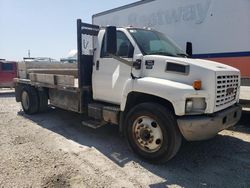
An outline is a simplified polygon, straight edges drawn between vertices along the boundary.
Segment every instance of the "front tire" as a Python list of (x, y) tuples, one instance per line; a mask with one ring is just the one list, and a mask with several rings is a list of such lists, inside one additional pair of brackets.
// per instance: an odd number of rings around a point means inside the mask
[(167, 161), (174, 157), (180, 148), (181, 144), (182, 137), (178, 128), (176, 120), (172, 112), (166, 108), (158, 104), (152, 103), (143, 103), (136, 106), (130, 111), (126, 117), (125, 122), (126, 127), (125, 132), (128, 142), (134, 152), (141, 157), (151, 162), (162, 163)]

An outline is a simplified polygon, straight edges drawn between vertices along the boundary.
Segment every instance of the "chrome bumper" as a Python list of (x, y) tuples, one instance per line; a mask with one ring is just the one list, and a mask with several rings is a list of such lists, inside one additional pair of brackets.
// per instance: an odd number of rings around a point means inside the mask
[(191, 141), (205, 140), (210, 138), (216, 135), (217, 133), (234, 125), (240, 120), (241, 116), (242, 109), (240, 105), (235, 105), (226, 109), (211, 115), (191, 116), (187, 116), (178, 118), (177, 120), (179, 128), (182, 134), (186, 140)]

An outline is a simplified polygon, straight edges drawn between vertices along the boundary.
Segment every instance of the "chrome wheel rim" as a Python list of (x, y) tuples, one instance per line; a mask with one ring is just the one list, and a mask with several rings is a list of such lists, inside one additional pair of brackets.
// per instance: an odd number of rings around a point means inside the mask
[(28, 93), (25, 91), (23, 91), (22, 94), (22, 104), (24, 109), (27, 110), (28, 110), (29, 106), (29, 100)]
[(133, 132), (134, 139), (138, 147), (144, 151), (151, 153), (158, 151), (161, 147), (163, 143), (163, 135), (162, 130), (157, 121), (154, 119), (148, 116), (142, 116), (140, 117), (139, 117), (134, 121), (132, 130)]

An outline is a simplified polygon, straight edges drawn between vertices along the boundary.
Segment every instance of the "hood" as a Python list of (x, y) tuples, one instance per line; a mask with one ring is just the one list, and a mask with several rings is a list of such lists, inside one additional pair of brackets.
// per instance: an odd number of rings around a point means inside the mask
[[(234, 78), (240, 79), (240, 74), (239, 70), (230, 66), (223, 64), (207, 60), (186, 58), (174, 57), (155, 55), (148, 55), (143, 57), (142, 64), (141, 73), (141, 77), (145, 77), (158, 78), (167, 80), (192, 86), (195, 80), (201, 80), (202, 87), (199, 93), (204, 92), (207, 96), (208, 108), (210, 113), (223, 109), (229, 106), (236, 101), (228, 102), (223, 105), (217, 107), (216, 104), (221, 102), (218, 102), (220, 96), (217, 90), (220, 90), (220, 85), (226, 83)], [(240, 81), (238, 79), (238, 84)]]
[[(235, 75), (233, 74), (239, 75), (239, 70), (230, 66), (212, 61), (199, 59), (183, 58), (179, 57), (175, 57), (156, 55), (148, 55), (143, 57), (141, 75), (141, 77), (149, 77), (160, 78), (183, 83), (190, 85), (192, 85), (195, 80), (201, 80), (203, 84), (203, 89), (209, 89), (211, 84), (216, 85), (216, 76), (221, 75)], [(185, 66), (188, 69), (186, 73), (182, 72)], [(168, 64), (171, 64), (172, 70), (167, 69)], [(178, 69), (178, 71), (173, 71), (173, 69), (176, 70)]]
[(195, 66), (203, 67), (202, 68), (211, 70), (216, 71), (239, 71), (239, 70), (233, 67), (220, 63), (213, 61), (201, 59), (182, 58), (178, 58), (181, 60), (179, 61), (183, 61), (180, 59), (184, 59), (185, 62)]

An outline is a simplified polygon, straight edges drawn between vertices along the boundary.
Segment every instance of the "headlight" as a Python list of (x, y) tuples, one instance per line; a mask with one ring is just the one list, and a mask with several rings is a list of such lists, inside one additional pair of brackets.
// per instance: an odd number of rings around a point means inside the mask
[(187, 100), (186, 103), (186, 112), (191, 112), (193, 108), (193, 101), (191, 100)]
[(190, 98), (186, 99), (186, 108), (185, 106), (186, 113), (198, 114), (203, 113), (204, 113), (205, 110), (207, 105), (205, 99), (206, 98)]

